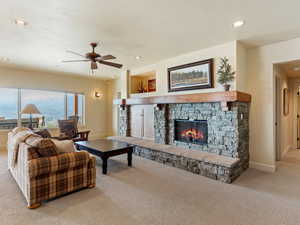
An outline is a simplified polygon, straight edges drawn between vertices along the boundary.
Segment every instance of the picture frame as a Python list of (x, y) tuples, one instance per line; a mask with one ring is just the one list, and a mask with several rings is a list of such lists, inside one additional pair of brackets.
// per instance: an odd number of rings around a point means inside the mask
[(288, 88), (284, 88), (283, 91), (283, 115), (286, 116), (289, 114), (289, 97)]
[(155, 92), (156, 90), (156, 79), (152, 79), (148, 80), (148, 92)]
[(214, 59), (210, 59), (187, 64), (168, 68), (168, 91), (171, 92), (189, 90), (212, 88), (213, 88)]

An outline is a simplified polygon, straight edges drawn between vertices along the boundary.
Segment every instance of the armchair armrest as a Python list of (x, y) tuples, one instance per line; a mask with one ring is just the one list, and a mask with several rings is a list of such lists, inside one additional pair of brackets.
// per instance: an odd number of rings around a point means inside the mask
[(78, 131), (77, 133), (80, 139), (84, 140), (88, 140), (88, 135), (89, 137), (90, 130), (86, 130), (84, 131)]
[(90, 157), (88, 153), (83, 151), (82, 152), (78, 152), (66, 153), (55, 156), (49, 157), (44, 157), (36, 159), (30, 160), (28, 162), (28, 167), (30, 179), (40, 175), (48, 174), (65, 170), (71, 169), (79, 166), (86, 165), (88, 164)]

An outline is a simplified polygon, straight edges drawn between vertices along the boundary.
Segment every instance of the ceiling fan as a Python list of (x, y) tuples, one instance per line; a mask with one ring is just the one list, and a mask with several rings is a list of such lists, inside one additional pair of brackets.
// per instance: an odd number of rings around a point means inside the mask
[(96, 48), (98, 44), (96, 43), (91, 43), (92, 51), (93, 52), (87, 53), (84, 55), (77, 53), (76, 52), (67, 50), (67, 52), (84, 58), (86, 59), (78, 60), (66, 60), (62, 61), (63, 63), (76, 62), (91, 62), (91, 70), (95, 70), (98, 69), (97, 61), (99, 64), (103, 64), (105, 65), (114, 67), (118, 68), (122, 68), (123, 65), (106, 61), (106, 60), (110, 60), (115, 59), (117, 58), (111, 55), (106, 55), (102, 56), (99, 54), (95, 52), (95, 48)]

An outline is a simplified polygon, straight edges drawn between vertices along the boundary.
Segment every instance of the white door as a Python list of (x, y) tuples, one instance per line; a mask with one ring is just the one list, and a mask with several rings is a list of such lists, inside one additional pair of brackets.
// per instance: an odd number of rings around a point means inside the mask
[(132, 137), (141, 138), (143, 137), (143, 107), (142, 107), (138, 105), (136, 106), (131, 106), (130, 113), (130, 123), (131, 135)]
[(132, 137), (141, 138), (152, 140), (154, 140), (154, 109), (153, 105), (133, 105), (135, 106), (131, 106), (130, 115), (130, 119), (131, 135)]
[(143, 109), (144, 109), (143, 116), (144, 114), (144, 124), (143, 138), (147, 139), (154, 140), (154, 109), (153, 105), (145, 105)]

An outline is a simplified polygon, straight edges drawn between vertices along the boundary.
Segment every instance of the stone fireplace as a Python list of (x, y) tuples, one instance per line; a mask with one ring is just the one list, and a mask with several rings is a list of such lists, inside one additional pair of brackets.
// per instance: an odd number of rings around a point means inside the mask
[[(195, 100), (192, 102), (166, 103), (153, 105), (155, 107), (154, 114), (154, 142), (160, 144), (182, 148), (193, 151), (197, 151), (215, 155), (238, 159), (238, 163), (232, 168), (229, 169), (230, 177), (230, 182), (241, 174), (249, 165), (249, 109), (251, 97), (243, 98), (238, 96), (237, 99), (225, 105), (224, 101), (218, 102), (214, 99), (210, 102), (203, 102)], [(181, 168), (207, 176), (216, 178), (224, 176), (222, 170), (218, 169), (217, 163), (214, 165), (206, 164), (201, 162), (197, 168), (208, 168), (209, 172), (198, 170), (193, 167), (195, 162), (193, 160), (182, 165), (182, 158), (179, 166), (174, 163), (171, 164)], [(128, 123), (135, 118), (129, 118), (130, 105), (126, 105), (120, 112), (120, 136), (130, 136), (130, 129)], [(227, 178), (219, 178), (225, 182), (229, 182)], [(246, 93), (238, 93), (243, 97)], [(171, 156), (166, 161), (173, 160)], [(224, 96), (220, 99), (224, 100)], [(211, 101), (206, 99), (205, 101)]]
[(184, 120), (176, 119), (174, 122), (174, 141), (182, 142), (201, 145), (202, 144), (207, 144), (208, 134), (207, 120), (201, 120), (200, 121), (196, 120)]

